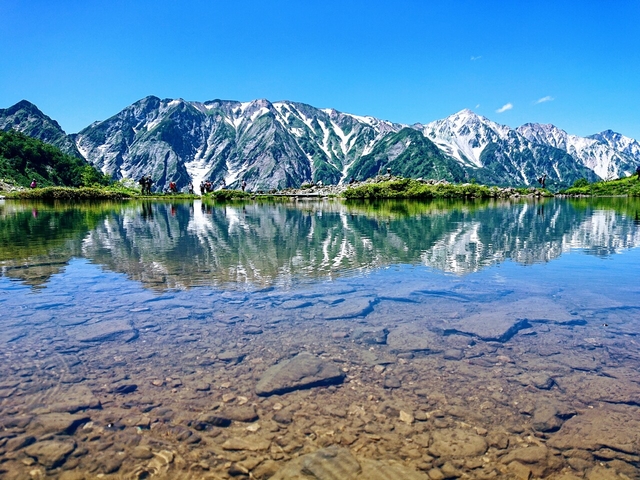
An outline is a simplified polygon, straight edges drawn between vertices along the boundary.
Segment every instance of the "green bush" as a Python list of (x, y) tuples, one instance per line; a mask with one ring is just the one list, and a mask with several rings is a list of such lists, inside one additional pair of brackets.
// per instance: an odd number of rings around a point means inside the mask
[(587, 187), (589, 184), (588, 180), (585, 178), (581, 178), (577, 180), (576, 180), (573, 185), (572, 188), (576, 188)]
[(246, 199), (251, 197), (250, 193), (239, 190), (235, 190), (221, 189), (208, 194), (208, 197), (214, 199), (218, 201), (226, 201), (240, 199)]
[(43, 188), (30, 189), (18, 192), (14, 192), (9, 195), (11, 198), (28, 199), (59, 200), (88, 200), (93, 199), (116, 200), (132, 197), (130, 193), (119, 191), (110, 190), (105, 188), (101, 188), (83, 187), (79, 188), (65, 187), (47, 187)]
[(405, 179), (392, 180), (384, 182), (367, 184), (349, 188), (344, 192), (343, 196), (348, 199), (372, 199), (395, 198), (412, 198), (421, 199), (444, 198), (492, 198), (498, 196), (500, 191), (498, 188), (475, 184), (465, 184), (457, 185), (445, 183), (439, 184), (425, 184), (416, 180), (404, 178)]

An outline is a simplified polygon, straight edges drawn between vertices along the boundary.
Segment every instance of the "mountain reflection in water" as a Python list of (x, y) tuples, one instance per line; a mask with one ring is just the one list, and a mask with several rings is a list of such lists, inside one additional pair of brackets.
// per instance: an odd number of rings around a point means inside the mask
[(0, 478), (12, 478), (305, 478), (307, 465), (315, 472), (354, 472), (353, 480), (460, 478), (640, 478), (640, 343), (640, 321), (638, 200), (617, 198), (598, 200), (523, 202), (418, 202), (344, 203), (337, 201), (228, 204), (140, 202), (77, 204), (0, 202), (0, 392)]
[(49, 204), (6, 201), (0, 204), (0, 265), (4, 275), (37, 286), (59, 271), (74, 257), (83, 257), (114, 272), (121, 272), (151, 288), (188, 288), (193, 286), (247, 284), (254, 286), (286, 285), (305, 279), (332, 278), (386, 267), (395, 264), (424, 265), (444, 272), (463, 275), (509, 260), (524, 264), (547, 262), (572, 249), (583, 249), (586, 254), (606, 256), (640, 245), (640, 230), (637, 219), (640, 203), (637, 199), (572, 200), (559, 199), (533, 202), (433, 202), (428, 203), (393, 201), (367, 204), (332, 201), (229, 204), (145, 202), (77, 204)]

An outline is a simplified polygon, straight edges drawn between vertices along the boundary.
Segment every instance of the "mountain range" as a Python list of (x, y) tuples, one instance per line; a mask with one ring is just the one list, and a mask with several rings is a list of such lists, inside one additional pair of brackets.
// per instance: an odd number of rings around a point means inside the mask
[(182, 189), (192, 182), (197, 188), (201, 181), (210, 180), (217, 186), (238, 188), (244, 179), (250, 192), (300, 186), (311, 181), (334, 184), (369, 178), (390, 168), (393, 174), (407, 177), (516, 186), (537, 185), (536, 179), (545, 174), (550, 188), (569, 186), (580, 177), (592, 181), (631, 175), (640, 161), (640, 142), (609, 130), (586, 137), (572, 135), (553, 125), (529, 123), (515, 129), (499, 124), (466, 109), (443, 119), (424, 124), (407, 125), (365, 116), (360, 116), (289, 101), (271, 102), (263, 99), (246, 102), (219, 100), (196, 102), (150, 96), (136, 102), (104, 121), (97, 121), (75, 134), (67, 135), (56, 122), (25, 99), (8, 109), (0, 109), (0, 130), (14, 129), (59, 147), (63, 152), (83, 158), (113, 179), (135, 179), (147, 174), (153, 178), (156, 190), (164, 190), (172, 180)]

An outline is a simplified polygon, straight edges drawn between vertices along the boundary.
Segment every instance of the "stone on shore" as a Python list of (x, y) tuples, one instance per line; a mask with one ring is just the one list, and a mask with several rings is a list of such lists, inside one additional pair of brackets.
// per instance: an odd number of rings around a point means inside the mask
[(311, 354), (303, 352), (288, 360), (283, 361), (269, 368), (263, 375), (256, 387), (256, 393), (261, 396), (267, 396), (275, 394), (281, 394), (297, 390), (329, 385), (339, 384), (343, 382), (345, 375), (335, 364), (321, 359)]

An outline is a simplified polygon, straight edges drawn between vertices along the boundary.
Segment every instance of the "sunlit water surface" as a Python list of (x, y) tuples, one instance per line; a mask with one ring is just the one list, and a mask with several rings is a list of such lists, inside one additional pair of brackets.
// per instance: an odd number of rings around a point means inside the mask
[[(509, 474), (539, 477), (640, 478), (640, 286), (640, 201), (621, 199), (488, 203), (394, 202), (346, 204), (338, 201), (231, 204), (181, 203), (143, 203), (49, 204), (0, 201), (0, 425), (0, 471), (10, 479), (42, 476), (144, 478), (148, 476), (230, 478), (286, 478), (292, 459), (333, 446), (347, 449), (363, 470), (355, 478), (379, 478), (366, 471), (374, 460), (380, 478), (505, 478)], [(274, 395), (255, 390), (268, 368), (306, 351), (342, 373), (343, 378)]]

